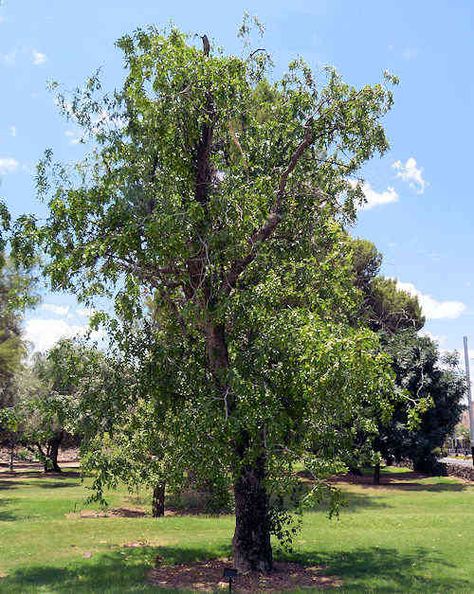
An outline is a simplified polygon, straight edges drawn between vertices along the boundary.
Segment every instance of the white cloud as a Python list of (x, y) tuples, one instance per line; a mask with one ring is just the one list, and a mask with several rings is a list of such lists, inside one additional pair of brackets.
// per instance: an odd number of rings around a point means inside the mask
[(9, 129), (10, 134), (12, 137), (16, 137), (17, 133), (17, 131), (16, 126), (11, 125)]
[(433, 298), (431, 295), (425, 294), (420, 291), (411, 283), (402, 282), (397, 280), (397, 287), (418, 298), (422, 310), (427, 319), (455, 319), (462, 315), (466, 309), (466, 305), (459, 301), (439, 301)]
[(76, 315), (80, 317), (89, 318), (95, 313), (95, 310), (90, 308), (80, 308), (76, 309)]
[(33, 64), (36, 65), (40, 65), (44, 64), (47, 60), (47, 56), (43, 53), (33, 49), (32, 52), (32, 56)]
[(18, 169), (19, 163), (17, 160), (11, 157), (0, 157), (0, 175), (3, 175), (14, 172)]
[(62, 319), (31, 319), (26, 322), (25, 329), (25, 338), (32, 343), (34, 351), (44, 352), (53, 346), (56, 342), (62, 338), (71, 338), (77, 335), (83, 335), (87, 332), (88, 326), (71, 324)]
[(399, 197), (397, 193), (393, 187), (389, 187), (382, 192), (378, 192), (372, 188), (369, 182), (363, 182), (361, 187), (364, 194), (366, 198), (366, 202), (363, 204), (362, 209), (367, 210), (371, 209), (377, 206), (392, 203), (398, 201)]
[(423, 177), (423, 169), (417, 166), (416, 158), (412, 157), (409, 157), (404, 165), (400, 160), (393, 163), (392, 166), (397, 172), (396, 176), (409, 184), (409, 187), (415, 190), (418, 194), (422, 194), (427, 186), (427, 182)]
[(56, 315), (65, 316), (67, 315), (69, 311), (69, 307), (67, 306), (62, 306), (54, 304), (47, 303), (43, 303), (42, 305), (41, 303), (41, 309), (56, 314)]
[(80, 143), (81, 141), (82, 136), (81, 136), (80, 132), (71, 130), (66, 130), (64, 135), (70, 139), (70, 144), (76, 145)]
[(444, 346), (447, 341), (447, 336), (441, 335), (435, 335), (430, 332), (430, 331), (424, 329), (419, 332), (420, 336), (425, 336), (429, 338), (440, 346)]

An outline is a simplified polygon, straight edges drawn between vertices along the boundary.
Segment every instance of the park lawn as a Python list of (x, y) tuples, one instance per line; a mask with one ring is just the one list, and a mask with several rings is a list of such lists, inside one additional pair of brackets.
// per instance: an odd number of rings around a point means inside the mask
[[(228, 555), (233, 526), (233, 517), (168, 516), (162, 519), (147, 517), (113, 517), (79, 518), (77, 512), (85, 508), (84, 501), (87, 491), (78, 478), (66, 472), (62, 478), (22, 474), (20, 478), (0, 479), (0, 593), (86, 593), (157, 592), (156, 588), (146, 585), (145, 576), (158, 554), (168, 562), (181, 562)], [(291, 558), (312, 565), (323, 565), (327, 574), (342, 578), (344, 585), (338, 592), (474, 592), (474, 486), (448, 478), (422, 478), (388, 468), (383, 474), (384, 485), (340, 484), (347, 495), (348, 505), (339, 518), (330, 520), (323, 510), (304, 513), (303, 529)], [(148, 503), (142, 498), (130, 497), (124, 489), (113, 494), (110, 499), (111, 507), (135, 507)]]

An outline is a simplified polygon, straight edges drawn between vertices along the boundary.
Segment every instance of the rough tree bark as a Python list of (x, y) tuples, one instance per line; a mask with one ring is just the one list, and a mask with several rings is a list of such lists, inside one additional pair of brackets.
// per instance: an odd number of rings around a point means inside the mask
[[(256, 570), (266, 572), (271, 571), (273, 558), (270, 537), (270, 528), (269, 499), (265, 484), (265, 474), (266, 466), (264, 453), (250, 464), (243, 464), (239, 469), (234, 484), (235, 508), (236, 526), (232, 542), (233, 560), (234, 566), (241, 571)], [(245, 454), (241, 452), (241, 457)]]
[[(270, 539), (270, 520), (269, 499), (265, 484), (266, 466), (266, 459), (263, 442), (260, 447), (260, 453), (250, 462), (246, 460), (249, 448), (249, 436), (244, 430), (233, 445), (237, 460), (237, 471), (234, 480), (235, 513), (236, 525), (232, 543), (233, 563), (236, 568), (241, 571), (258, 570), (266, 573), (272, 569), (272, 551)], [(225, 378), (229, 367), (229, 359), (224, 326), (220, 325), (209, 324), (206, 331), (208, 355), (211, 369), (218, 391), (222, 394), (226, 416), (230, 416), (234, 413), (236, 405), (235, 400)]]
[(47, 453), (44, 462), (44, 472), (56, 472), (58, 473), (62, 471), (58, 463), (58, 458), (59, 448), (62, 442), (64, 435), (62, 431), (49, 440), (48, 444)]
[(152, 502), (152, 517), (163, 517), (165, 510), (165, 483), (157, 483), (153, 489)]

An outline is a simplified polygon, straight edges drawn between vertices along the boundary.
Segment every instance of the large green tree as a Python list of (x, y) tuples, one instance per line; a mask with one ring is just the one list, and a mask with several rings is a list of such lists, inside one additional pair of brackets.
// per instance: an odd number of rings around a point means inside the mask
[(43, 463), (45, 472), (61, 472), (58, 462), (58, 456), (60, 448), (66, 439), (73, 437), (80, 432), (81, 399), (83, 383), (90, 380), (92, 374), (97, 371), (96, 361), (102, 357), (96, 350), (71, 340), (62, 339), (45, 353), (35, 353), (30, 363), (24, 366), (16, 378), (17, 390), (17, 401), (14, 408), (21, 443), (33, 452)]
[[(17, 222), (14, 247), (29, 254), (32, 239), (40, 243), (48, 258), (44, 269), (55, 289), (74, 291), (84, 302), (105, 294), (112, 297), (116, 308), (108, 327), (115, 336), (122, 325), (143, 319), (143, 342), (134, 358), (138, 377), (161, 409), (156, 429), (174, 420), (173, 446), (180, 454), (177, 465), (225, 469), (231, 477), (235, 501), (236, 524), (233, 542), (234, 563), (240, 570), (272, 568), (271, 532), (281, 533), (286, 511), (279, 508), (278, 488), (290, 475), (294, 463), (310, 456), (316, 439), (320, 458), (312, 460), (316, 475), (322, 476), (338, 462), (341, 420), (371, 428), (373, 411), (384, 406), (384, 397), (391, 385), (385, 357), (379, 353), (377, 340), (371, 332), (350, 326), (355, 300), (342, 224), (352, 221), (363, 192), (352, 181), (362, 163), (389, 148), (380, 119), (392, 106), (391, 76), (383, 83), (358, 89), (346, 84), (332, 68), (316, 76), (301, 59), (292, 63), (282, 79), (268, 77), (269, 58), (264, 51), (253, 51), (246, 59), (214, 50), (205, 36), (202, 47), (175, 29), (162, 33), (151, 27), (119, 39), (127, 73), (123, 87), (98, 101), (99, 82), (95, 76), (74, 97), (58, 99), (66, 114), (84, 129), (84, 141), (92, 140), (92, 149), (85, 160), (70, 167), (53, 162), (51, 150), (38, 167), (38, 189), (49, 203), (49, 218), (41, 225), (26, 215)], [(146, 304), (153, 298), (156, 314), (149, 322)], [(124, 331), (121, 347), (131, 346)]]
[[(367, 240), (356, 239), (351, 242), (355, 284), (363, 296), (360, 313), (374, 331), (378, 332), (383, 350), (390, 355), (398, 389), (393, 398), (393, 413), (389, 421), (380, 422), (375, 439), (368, 440), (369, 436), (359, 435), (359, 446), (352, 457), (352, 465), (369, 460), (374, 451), (388, 462), (393, 461), (411, 460), (417, 470), (428, 472), (436, 471), (437, 464), (436, 456), (445, 439), (453, 430), (461, 415), (465, 386), (455, 354), (441, 355), (435, 341), (418, 333), (425, 321), (418, 299), (398, 288), (395, 280), (380, 275), (382, 256), (373, 243)], [(380, 478), (380, 463), (374, 463), (374, 482), (378, 483)], [(372, 447), (367, 448), (367, 440)]]
[(406, 330), (387, 337), (383, 341), (385, 350), (391, 355), (398, 385), (405, 391), (412, 403), (426, 402), (416, 423), (409, 416), (410, 407), (399, 405), (395, 407), (392, 420), (378, 438), (380, 449), (386, 459), (411, 460), (416, 471), (432, 473), (438, 470), (438, 456), (447, 437), (452, 434), (465, 408), (463, 402), (466, 390), (465, 377), (458, 364), (458, 357), (456, 353), (441, 355), (435, 342), (427, 336), (419, 336), (412, 330)]
[(27, 350), (27, 346), (22, 335), (22, 319), (26, 305), (32, 305), (36, 300), (33, 289), (34, 285), (34, 280), (29, 273), (17, 266), (7, 255), (6, 233), (10, 226), (10, 214), (0, 198), (0, 444), (10, 449), (10, 468), (13, 469), (14, 452), (18, 441), (17, 421), (13, 408), (17, 400), (18, 392), (17, 374), (21, 371)]
[[(34, 290), (35, 280), (28, 270), (24, 269), (14, 260), (10, 256), (7, 250), (7, 239), (11, 224), (11, 215), (0, 197), (0, 408), (10, 405), (14, 399), (13, 390), (13, 379), (15, 372), (19, 369), (27, 347), (22, 337), (21, 321), (26, 307), (33, 305), (38, 301)], [(30, 264), (35, 259), (30, 257)]]
[(11, 403), (13, 397), (12, 388), (12, 382), (15, 373), (19, 368), (26, 349), (21, 335), (21, 316), (22, 312), (17, 299), (22, 282), (21, 276), (9, 266), (0, 253), (0, 406), (6, 406)]

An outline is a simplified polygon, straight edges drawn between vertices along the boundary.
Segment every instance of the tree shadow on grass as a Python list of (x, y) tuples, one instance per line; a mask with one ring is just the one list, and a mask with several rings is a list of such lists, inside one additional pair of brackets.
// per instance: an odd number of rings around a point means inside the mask
[(0, 480), (0, 492), (3, 491), (12, 490), (25, 487), (32, 487), (47, 490), (47, 489), (70, 488), (74, 488), (78, 486), (75, 482), (66, 482), (50, 481), (46, 483), (22, 480), (17, 482), (11, 479), (4, 481)]
[[(144, 546), (137, 548), (123, 548), (106, 553), (97, 553), (90, 559), (82, 560), (63, 568), (38, 566), (20, 569), (0, 581), (0, 592), (19, 592), (26, 593), (40, 591), (62, 594), (68, 592), (110, 594), (124, 592), (165, 592), (147, 584), (146, 577), (149, 570), (153, 568), (158, 556), (163, 564), (190, 563), (218, 557), (226, 557), (231, 553), (227, 546), (193, 547), (173, 547), (169, 546), (153, 547)], [(409, 553), (401, 553), (394, 549), (373, 547), (357, 549), (349, 552), (330, 552), (324, 553), (310, 552), (280, 556), (284, 560), (298, 561), (304, 565), (323, 566), (325, 574), (341, 578), (345, 584), (337, 592), (378, 592), (382, 593), (405, 592), (472, 592), (472, 583), (455, 577), (439, 575), (438, 569), (454, 567), (421, 547)]]
[(0, 479), (0, 491), (4, 490), (15, 489), (19, 487), (19, 485), (17, 482), (10, 480), (4, 480)]
[[(369, 509), (379, 509), (392, 507), (383, 497), (372, 494), (369, 496), (358, 492), (342, 490), (342, 499), (341, 510), (343, 513), (357, 511), (362, 508)], [(328, 512), (330, 508), (329, 501), (324, 501), (307, 504), (305, 508), (306, 511), (316, 512), (320, 511), (324, 512)], [(304, 482), (299, 485), (300, 490), (299, 495), (302, 496), (307, 495), (313, 487), (312, 482)], [(291, 501), (288, 501), (288, 508), (293, 509)]]
[[(55, 489), (60, 488), (74, 488), (78, 486), (77, 482), (69, 482), (65, 481), (61, 482), (55, 480), (54, 482), (50, 480), (50, 481), (42, 483), (43, 482), (31, 483), (27, 483), (33, 486), (38, 487), (42, 489), (47, 489), (51, 488)], [(54, 478), (57, 479), (56, 475)]]
[(434, 484), (418, 483), (409, 483), (405, 484), (401, 483), (393, 484), (388, 483), (388, 484), (383, 483), (379, 486), (384, 487), (390, 490), (399, 491), (412, 491), (417, 492), (421, 491), (426, 492), (462, 492), (469, 488), (470, 484), (460, 483), (438, 483)]
[(15, 470), (12, 472), (4, 470), (5, 471), (0, 472), (0, 476), (5, 482), (10, 481), (22, 481), (25, 479), (39, 479), (38, 482), (45, 481), (47, 482), (51, 478), (63, 480), (81, 478), (81, 473), (76, 470), (70, 470), (68, 467), (59, 472), (44, 472), (44, 470)]
[(77, 593), (89, 593), (114, 594), (122, 592), (132, 593), (139, 592), (165, 592), (147, 583), (147, 574), (156, 564), (157, 556), (163, 562), (171, 564), (180, 563), (188, 563), (228, 555), (230, 550), (224, 548), (209, 547), (209, 549), (199, 548), (158, 547), (141, 546), (143, 547), (125, 547), (106, 553), (96, 553), (89, 559), (80, 560), (65, 567), (56, 567), (36, 566), (19, 569), (0, 580), (0, 593), (14, 592), (31, 593), (39, 591), (45, 591), (56, 594)]
[(49, 566), (36, 566), (21, 568), (0, 580), (0, 593), (14, 592), (31, 593), (39, 591), (46, 591), (52, 593), (80, 593), (99, 592), (103, 593), (128, 592), (147, 592), (145, 579), (147, 567), (153, 564), (153, 549), (145, 547), (141, 549), (134, 549), (131, 555), (127, 555), (121, 551), (93, 555), (91, 559), (86, 559), (69, 564), (65, 567)]
[[(445, 477), (431, 477), (419, 473), (409, 472), (391, 473), (382, 473), (379, 486), (373, 484), (372, 476), (367, 475), (359, 476), (345, 475), (336, 477), (333, 483), (356, 485), (363, 488), (380, 489), (384, 489), (398, 491), (415, 491), (438, 492), (461, 492), (473, 486), (468, 483), (453, 479), (449, 479)], [(443, 482), (428, 482), (441, 478)]]
[[(8, 509), (3, 509), (3, 507), (7, 507), (16, 502), (12, 499), (8, 498), (0, 498), (0, 521), (14, 521), (18, 519), (17, 515), (13, 513)], [(0, 531), (0, 538), (1, 536), (1, 529)]]
[[(308, 553), (291, 554), (291, 560), (296, 560), (305, 565), (318, 565), (323, 567), (325, 574), (341, 578), (344, 586), (338, 592), (366, 592), (389, 593), (397, 592), (406, 593), (418, 592), (422, 593), (433, 592), (465, 592), (472, 591), (473, 583), (466, 580), (454, 577), (455, 567), (426, 549), (418, 548), (409, 553), (401, 553), (395, 549), (374, 547), (357, 549), (348, 552)], [(452, 575), (439, 575), (440, 567), (453, 569)]]
[(345, 492), (344, 491), (343, 496), (341, 511), (342, 514), (349, 512), (356, 512), (361, 509), (379, 509), (392, 507), (381, 497), (373, 496), (369, 497), (363, 493)]

